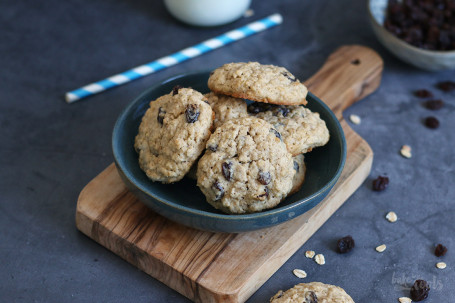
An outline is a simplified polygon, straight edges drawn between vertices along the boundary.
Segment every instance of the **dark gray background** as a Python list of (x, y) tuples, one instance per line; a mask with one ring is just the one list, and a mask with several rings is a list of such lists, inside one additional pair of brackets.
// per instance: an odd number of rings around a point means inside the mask
[[(343, 44), (360, 44), (372, 47), (384, 58), (385, 66), (382, 83), (377, 92), (349, 108), (344, 114), (358, 113), (363, 123), (352, 126), (371, 146), (375, 154), (371, 176), (317, 233), (254, 294), (248, 302), (265, 302), (280, 289), (286, 289), (300, 282), (319, 281), (340, 285), (358, 302), (396, 302), (397, 298), (409, 294), (407, 289), (416, 278), (425, 279), (433, 285), (428, 302), (449, 302), (454, 296), (454, 207), (455, 187), (454, 118), (455, 93), (443, 93), (434, 88), (436, 81), (455, 79), (453, 71), (431, 73), (418, 70), (395, 59), (378, 43), (369, 25), (365, 0), (314, 1), (253, 1), (254, 16), (217, 28), (194, 28), (175, 21), (166, 11), (162, 1), (3, 0), (0, 4), (0, 258), (0, 299), (6, 302), (189, 302), (186, 298), (140, 271), (77, 231), (74, 220), (77, 197), (83, 187), (113, 161), (110, 142), (112, 128), (121, 110), (146, 88), (175, 74), (213, 68), (232, 61), (253, 61), (284, 66), (301, 79), (306, 79), (318, 69), (330, 53)], [(63, 97), (65, 92), (166, 55), (276, 12), (283, 14), (284, 23), (280, 26), (147, 77), (71, 105), (65, 103)], [(428, 88), (447, 103), (439, 112), (429, 112), (411, 92), (421, 88)], [(335, 253), (336, 239), (349, 234), (355, 238), (357, 247), (346, 256)], [(444, 271), (434, 267), (438, 259), (433, 254), (433, 246), (440, 242), (448, 246), (449, 252), (443, 259), (449, 265)], [(381, 173), (390, 177), (390, 186), (384, 193), (372, 192), (371, 181)], [(309, 248), (326, 256), (326, 265), (320, 266), (303, 256)], [(427, 129), (421, 122), (428, 114), (440, 118), (441, 126), (438, 130)], [(413, 147), (413, 158), (405, 159), (398, 154), (403, 143)], [(398, 213), (399, 220), (392, 225), (383, 218), (390, 209)], [(306, 269), (308, 277), (301, 281), (291, 273), (294, 268)], [(385, 242), (388, 248), (382, 255), (373, 248)]]

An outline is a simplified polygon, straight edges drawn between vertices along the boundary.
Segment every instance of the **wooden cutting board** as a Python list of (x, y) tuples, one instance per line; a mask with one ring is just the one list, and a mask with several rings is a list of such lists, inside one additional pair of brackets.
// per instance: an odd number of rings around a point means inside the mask
[(114, 164), (110, 165), (87, 185), (82, 191), (77, 202), (76, 221), (77, 228), (85, 234), (132, 264), (195, 302), (244, 302), (314, 234), (318, 229), (346, 200), (361, 184), (369, 174), (373, 158), (373, 152), (367, 143), (350, 128), (342, 116), (342, 111), (352, 103), (370, 94), (379, 86), (383, 67), (382, 59), (372, 49), (354, 45), (341, 47), (332, 54), (320, 70), (305, 83), (311, 92), (327, 103), (339, 119), (345, 133), (347, 144), (347, 160), (340, 179), (326, 198), (312, 210), (292, 220), (278, 226), (251, 232), (236, 234), (206, 232), (189, 228), (168, 220), (153, 212), (140, 202), (127, 189), (119, 177)]

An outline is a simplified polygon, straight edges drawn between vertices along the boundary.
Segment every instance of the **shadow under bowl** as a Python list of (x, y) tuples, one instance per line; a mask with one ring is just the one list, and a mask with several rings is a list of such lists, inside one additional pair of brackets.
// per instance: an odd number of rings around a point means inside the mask
[(112, 141), (115, 164), (122, 179), (130, 190), (137, 198), (154, 211), (171, 220), (191, 227), (207, 231), (236, 233), (250, 231), (277, 225), (292, 219), (308, 211), (324, 199), (339, 178), (345, 163), (346, 155), (346, 143), (343, 131), (339, 122), (331, 110), (320, 100), (309, 92), (307, 99), (309, 109), (315, 112), (319, 112), (321, 117), (326, 123), (331, 136), (329, 141), (325, 146), (320, 147), (305, 155), (305, 160), (307, 168), (305, 182), (298, 192), (288, 197), (276, 207), (262, 212), (249, 214), (233, 215), (225, 214), (217, 210), (207, 203), (205, 197), (196, 185), (196, 181), (186, 177), (182, 180), (173, 184), (165, 184), (151, 181), (140, 168), (138, 162), (138, 156), (134, 148), (134, 141), (142, 118), (149, 105), (150, 101), (169, 93), (176, 84), (185, 87), (191, 87), (202, 93), (210, 92), (207, 86), (209, 71), (175, 76), (147, 90), (126, 107), (120, 115), (114, 127)]
[(403, 61), (421, 69), (429, 71), (435, 71), (451, 69), (455, 69), (455, 51), (439, 51), (427, 50), (416, 47), (400, 39), (391, 33), (383, 26), (386, 15), (388, 0), (369, 0), (368, 5), (369, 18), (374, 32), (379, 40), (390, 52)]

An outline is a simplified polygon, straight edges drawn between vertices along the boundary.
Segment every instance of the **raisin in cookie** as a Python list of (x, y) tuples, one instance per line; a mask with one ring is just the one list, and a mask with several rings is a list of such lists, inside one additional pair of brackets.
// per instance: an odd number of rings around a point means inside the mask
[(228, 121), (216, 129), (207, 143), (205, 155), (199, 160), (197, 174), (197, 184), (206, 197), (208, 202), (216, 208), (228, 213), (237, 214), (256, 212), (276, 206), (284, 199), (291, 189), (295, 171), (292, 156), (287, 150), (278, 131), (265, 121), (254, 117), (246, 117)]
[(311, 151), (313, 148), (325, 145), (329, 139), (329, 132), (326, 126), (325, 121), (320, 118), (319, 113), (313, 112), (302, 106), (279, 106), (255, 102), (249, 105), (248, 108), (249, 113), (270, 123), (280, 132), (289, 151), (294, 156)]
[(341, 288), (333, 285), (325, 284), (318, 282), (313, 282), (309, 283), (301, 283), (286, 291), (279, 291), (275, 296), (270, 299), (270, 303), (323, 303), (354, 303), (353, 299)]
[(292, 181), (292, 186), (291, 190), (288, 195), (290, 195), (297, 192), (301, 187), (304, 183), (306, 170), (306, 166), (304, 162), (304, 156), (305, 155), (301, 154), (294, 157), (293, 158), (293, 165), (294, 169), (296, 172)]
[(135, 148), (139, 155), (139, 164), (141, 168), (151, 180), (166, 183), (173, 183), (183, 178), (193, 164), (201, 154), (210, 135), (213, 121), (213, 114), (210, 105), (205, 102), (202, 94), (190, 88), (176, 88), (170, 94), (165, 95), (150, 103), (150, 107), (146, 112), (139, 127), (139, 132), (135, 139)]
[(224, 95), (219, 95), (212, 92), (204, 95), (207, 99), (215, 114), (215, 119), (214, 124), (215, 128), (219, 127), (220, 125), (229, 120), (248, 116), (246, 102), (242, 99), (232, 97)]
[(213, 92), (256, 101), (275, 104), (292, 105), (307, 104), (306, 97), (308, 90), (300, 81), (285, 68), (272, 65), (262, 65), (257, 62), (249, 62), (247, 63), (242, 62), (238, 63), (232, 63), (226, 64), (213, 71), (208, 80), (208, 86)]

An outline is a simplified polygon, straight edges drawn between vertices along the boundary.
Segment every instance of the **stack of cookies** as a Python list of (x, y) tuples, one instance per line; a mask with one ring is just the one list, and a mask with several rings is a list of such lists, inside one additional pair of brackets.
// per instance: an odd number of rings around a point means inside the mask
[[(329, 139), (329, 133), (325, 123), (319, 116), (301, 105), (306, 105), (307, 88), (284, 68), (271, 65), (262, 65), (256, 62), (226, 64), (211, 73), (207, 84), (211, 92), (204, 95), (190, 88), (175, 87), (169, 94), (152, 101), (142, 120), (135, 142), (135, 148), (139, 155), (139, 165), (151, 180), (166, 183), (177, 182), (192, 171), (196, 171), (197, 185), (205, 195), (208, 203), (218, 209), (230, 214), (237, 214), (257, 212), (274, 207), (289, 195), (299, 190), (304, 181), (305, 173), (304, 154), (319, 146), (325, 145)], [(246, 100), (254, 101), (248, 106)]]

